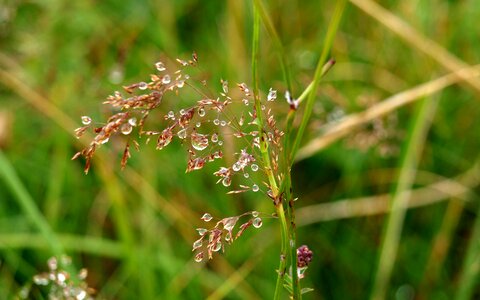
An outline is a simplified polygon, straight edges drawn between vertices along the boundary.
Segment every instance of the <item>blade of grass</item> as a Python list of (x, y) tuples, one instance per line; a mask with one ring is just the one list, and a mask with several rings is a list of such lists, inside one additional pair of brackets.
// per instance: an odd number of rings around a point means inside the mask
[(473, 228), (473, 232), (470, 238), (470, 240), (461, 272), (458, 289), (455, 295), (455, 300), (464, 300), (473, 299), (474, 292), (476, 287), (478, 287), (480, 267), (480, 209), (478, 209), (477, 216)]
[(346, 2), (345, 0), (339, 0), (337, 3), (325, 37), (324, 44), (320, 58), (317, 65), (310, 93), (308, 95), (306, 106), (299, 128), (295, 137), (293, 145), (289, 154), (290, 156), (290, 161), (293, 161), (297, 153), (312, 112), (319, 84), (322, 76), (324, 65), (326, 64), (328, 55), (330, 51), (345, 8)]
[(299, 161), (304, 159), (323, 149), (350, 133), (356, 128), (375, 119), (383, 116), (403, 106), (418, 100), (422, 98), (436, 93), (449, 86), (459, 82), (464, 78), (471, 78), (480, 76), (480, 65), (477, 65), (461, 69), (402, 92), (394, 95), (383, 100), (374, 106), (362, 112), (346, 116), (337, 123), (333, 125), (326, 126), (322, 135), (314, 139), (300, 149), (298, 154), (295, 159)]
[(24, 212), (28, 219), (36, 228), (41, 233), (43, 238), (47, 241), (49, 247), (54, 255), (61, 256), (64, 252), (63, 246), (50, 226), (38, 208), (35, 202), (19, 178), (15, 170), (8, 159), (0, 149), (0, 175), (15, 197), (18, 204)]
[[(351, 0), (349, 1), (378, 21), (383, 25), (402, 38), (410, 45), (418, 49), (428, 56), (432, 58), (449, 71), (453, 72), (459, 69), (466, 68), (468, 65), (441, 46), (434, 41), (421, 34), (408, 24), (398, 17), (371, 0)], [(469, 77), (461, 74), (462, 79), (477, 91), (480, 92), (480, 81), (476, 78)]]
[(291, 74), (288, 62), (283, 45), (270, 17), (268, 13), (262, 0), (254, 0), (254, 3), (257, 10), (266, 29), (272, 40), (279, 57), (280, 67), (281, 65), (283, 75), (287, 86), (287, 90), (291, 93), (293, 93), (291, 79)]
[(415, 176), (416, 170), (418, 166), (425, 141), (437, 107), (438, 101), (434, 99), (428, 99), (419, 104), (419, 110), (412, 123), (409, 136), (401, 164), (400, 172), (398, 182), (393, 193), (391, 203), (391, 212), (387, 219), (379, 262), (371, 297), (372, 300), (379, 300), (387, 298), (387, 292), (390, 279), (396, 257), (405, 215), (407, 209), (410, 196), (410, 192)]

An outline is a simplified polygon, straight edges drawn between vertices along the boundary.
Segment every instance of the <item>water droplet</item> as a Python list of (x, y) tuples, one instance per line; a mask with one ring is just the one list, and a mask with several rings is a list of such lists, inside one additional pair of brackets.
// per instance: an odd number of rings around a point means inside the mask
[(259, 191), (259, 186), (256, 184), (255, 183), (252, 187), (252, 191), (255, 192)]
[(232, 240), (232, 236), (230, 232), (228, 232), (225, 236), (225, 241), (229, 242), (230, 241)]
[(247, 99), (243, 99), (242, 101), (245, 106), (248, 106), (249, 104), (249, 100)]
[(261, 109), (263, 112), (266, 108), (266, 106), (265, 105), (261, 105)]
[(196, 229), (200, 236), (203, 236), (208, 230), (204, 228), (198, 228)]
[(217, 252), (222, 248), (222, 244), (219, 240), (219, 243), (218, 241), (212, 249), (213, 252)]
[(219, 140), (218, 143), (219, 146), (222, 146), (223, 145), (223, 141)]
[(236, 172), (238, 172), (241, 168), (240, 164), (238, 163), (234, 163), (232, 167), (232, 170)]
[(185, 139), (187, 135), (187, 132), (185, 128), (180, 130), (177, 133), (178, 138), (183, 139)]
[(46, 285), (44, 286), (48, 285), (49, 281), (49, 279), (42, 275), (35, 275), (33, 278), (34, 283), (37, 285)]
[(219, 134), (216, 133), (212, 134), (211, 139), (212, 142), (214, 143), (218, 142), (218, 135)]
[(186, 110), (182, 109), (179, 111), (181, 115), (185, 115), (185, 111)]
[(224, 127), (225, 126), (227, 125), (227, 122), (223, 120), (220, 122), (220, 126)]
[(252, 225), (256, 228), (260, 228), (263, 224), (262, 219), (258, 217), (257, 217), (252, 221)]
[(173, 111), (169, 111), (167, 115), (168, 118), (175, 119), (175, 115)]
[(109, 138), (108, 137), (98, 140), (99, 145), (100, 144), (104, 144), (108, 142), (109, 140)]
[(199, 127), (201, 127), (201, 123), (199, 122), (197, 122), (196, 125), (197, 129)]
[(176, 82), (177, 89), (178, 88), (183, 88), (185, 84), (185, 81), (184, 80), (180, 80)]
[(247, 178), (249, 178), (249, 173), (244, 173), (244, 177)]
[(87, 296), (87, 292), (84, 290), (80, 288), (73, 288), (71, 292), (72, 295), (76, 297), (74, 298), (78, 300), (82, 300), (86, 299)]
[(208, 213), (205, 213), (201, 218), (203, 221), (208, 222), (214, 218)]
[(168, 74), (164, 76), (163, 75), (162, 82), (164, 84), (169, 84), (171, 81), (171, 79), (169, 75)]
[(122, 134), (127, 135), (131, 133), (132, 131), (132, 126), (128, 123), (126, 123), (122, 125), (120, 129)]
[(231, 231), (234, 227), (237, 221), (237, 218), (235, 217), (232, 217), (225, 219), (223, 222), (224, 229), (228, 231)]
[(204, 253), (202, 252), (198, 252), (200, 253), (196, 254), (194, 259), (196, 262), (200, 262), (202, 261), (204, 257)]
[(276, 99), (277, 95), (277, 91), (272, 89), (273, 88), (270, 88), (267, 99), (267, 101), (274, 101)]
[(89, 116), (82, 116), (81, 119), (81, 121), (83, 125), (87, 125), (91, 124), (92, 120)]
[(161, 72), (165, 70), (166, 70), (165, 66), (163, 62), (157, 62), (155, 65), (156, 69)]
[(251, 166), (251, 170), (254, 172), (256, 172), (258, 169), (259, 168), (257, 164), (252, 164)]
[(231, 185), (231, 179), (230, 177), (227, 177), (223, 178), (222, 182), (223, 186), (227, 187)]
[(197, 133), (194, 131), (191, 135), (191, 143), (193, 148), (200, 151), (205, 149), (206, 148), (208, 147), (209, 141), (206, 135), (201, 134)]
[(199, 108), (198, 111), (198, 115), (201, 117), (205, 116), (206, 113), (204, 108)]
[(222, 85), (222, 89), (225, 94), (229, 93), (228, 92), (228, 81), (226, 80), (221, 80)]
[(193, 244), (193, 250), (195, 250), (201, 247), (202, 247), (203, 243), (203, 239), (198, 239), (200, 240), (196, 240)]
[(258, 217), (259, 213), (258, 211), (252, 211), (251, 214), (254, 218)]
[(148, 86), (148, 84), (144, 82), (140, 82), (138, 85), (138, 88), (141, 90), (146, 90)]
[(131, 126), (137, 126), (137, 119), (134, 117), (133, 117), (129, 119), (128, 122)]
[(218, 119), (214, 119), (213, 123), (215, 124), (213, 125), (219, 125), (220, 124), (220, 120)]
[(78, 279), (83, 280), (85, 280), (87, 278), (88, 274), (88, 270), (86, 268), (82, 268), (82, 270), (81, 268), (78, 274)]
[(187, 81), (190, 77), (188, 74), (185, 74), (184, 77)]
[(64, 272), (60, 272), (57, 274), (57, 278), (58, 282), (62, 283), (66, 281), (67, 277), (66, 273)]

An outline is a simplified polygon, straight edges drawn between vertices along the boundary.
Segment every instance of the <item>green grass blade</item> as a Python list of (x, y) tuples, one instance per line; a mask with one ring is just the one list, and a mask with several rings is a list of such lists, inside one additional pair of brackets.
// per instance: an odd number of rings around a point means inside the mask
[(398, 182), (395, 188), (390, 205), (391, 211), (387, 221), (378, 267), (371, 296), (372, 300), (386, 299), (388, 286), (396, 257), (405, 216), (410, 196), (410, 191), (416, 174), (416, 170), (420, 159), (422, 150), (437, 106), (437, 101), (433, 99), (421, 101), (419, 110), (413, 121), (410, 130), (409, 138), (403, 155)]

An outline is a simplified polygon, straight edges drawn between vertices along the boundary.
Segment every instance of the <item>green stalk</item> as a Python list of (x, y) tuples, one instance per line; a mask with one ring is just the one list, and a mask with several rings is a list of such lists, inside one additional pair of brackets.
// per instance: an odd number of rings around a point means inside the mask
[(63, 246), (42, 214), (35, 203), (35, 202), (19, 179), (13, 167), (10, 163), (8, 159), (0, 149), (0, 176), (11, 190), (17, 202), (27, 217), (31, 222), (39, 231), (47, 242), (52, 252), (59, 258), (64, 252)]
[(274, 295), (274, 299), (279, 299), (282, 287), (283, 279), (285, 273), (288, 242), (288, 227), (285, 212), (277, 184), (271, 166), (270, 156), (268, 149), (268, 145), (264, 128), (264, 123), (258, 89), (258, 69), (257, 67), (258, 59), (260, 20), (260, 16), (256, 7), (254, 5), (254, 22), (253, 31), (252, 54), (252, 70), (253, 92), (257, 117), (257, 124), (261, 134), (260, 139), (260, 148), (264, 169), (267, 175), (269, 183), (275, 203), (276, 212), (281, 224), (281, 249), (279, 266), (278, 270), (277, 281)]
[[(466, 257), (464, 261), (459, 282), (459, 287), (455, 296), (455, 300), (464, 300), (473, 299), (473, 293), (476, 287), (478, 287), (478, 283), (480, 268), (480, 218), (478, 213), (475, 221), (474, 228), (468, 247)], [(480, 214), (480, 208), (479, 211)]]
[(346, 0), (339, 0), (336, 5), (333, 15), (332, 20), (330, 21), (321, 55), (317, 65), (310, 93), (308, 95), (306, 106), (299, 128), (292, 147), (289, 160), (292, 161), (298, 150), (311, 115), (319, 84), (322, 77), (324, 66), (327, 61), (327, 58), (331, 48), (345, 8)]
[(437, 106), (438, 100), (430, 99), (420, 103), (420, 108), (412, 123), (410, 130), (410, 134), (401, 165), (398, 183), (393, 194), (391, 202), (391, 211), (387, 221), (379, 263), (371, 298), (373, 300), (385, 300), (400, 240), (401, 233), (410, 195), (410, 191), (416, 174), (416, 170), (420, 159), (422, 150)]

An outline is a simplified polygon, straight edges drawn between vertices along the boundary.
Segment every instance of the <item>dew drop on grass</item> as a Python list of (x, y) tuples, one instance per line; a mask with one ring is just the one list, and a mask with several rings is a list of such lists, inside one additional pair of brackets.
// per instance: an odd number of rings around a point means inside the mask
[(222, 244), (221, 242), (217, 242), (213, 248), (212, 250), (213, 252), (217, 252), (222, 248)]
[(138, 88), (141, 90), (146, 90), (148, 86), (148, 84), (144, 82), (140, 82), (138, 85)]
[(238, 163), (234, 163), (232, 167), (233, 171), (238, 172), (241, 168), (239, 164)]
[(251, 170), (254, 172), (256, 172), (258, 169), (259, 168), (257, 164), (252, 164), (251, 166)]
[(185, 115), (185, 111), (186, 110), (182, 109), (178, 112), (180, 112), (180, 115), (183, 115), (181, 116)]
[(223, 145), (223, 141), (218, 141), (218, 145), (221, 146)]
[(201, 134), (197, 133), (194, 131), (191, 135), (191, 143), (193, 148), (200, 151), (203, 150), (208, 147), (209, 141), (206, 135)]
[(204, 117), (206, 113), (204, 108), (199, 108), (198, 110), (198, 114), (200, 117)]
[(225, 177), (224, 179), (223, 177), (222, 184), (223, 186), (227, 187), (231, 185), (231, 178), (229, 177)]
[(169, 84), (171, 81), (171, 79), (169, 75), (168, 74), (164, 76), (163, 75), (162, 82), (164, 84)]
[(203, 240), (201, 239), (197, 240), (193, 243), (193, 250), (195, 250), (201, 247), (202, 247), (203, 243)]
[(201, 127), (201, 123), (199, 122), (197, 122), (196, 125), (197, 129), (199, 127)]
[(207, 229), (203, 228), (198, 228), (196, 229), (200, 236), (203, 236), (207, 231)]
[(183, 88), (185, 84), (185, 81), (184, 80), (180, 80), (176, 82), (177, 89), (178, 88)]
[(227, 125), (227, 122), (223, 120), (220, 122), (220, 126), (224, 127), (225, 126)]
[(196, 262), (200, 262), (202, 261), (204, 257), (204, 253), (202, 252), (198, 252), (200, 253), (196, 254), (194, 259)]
[(255, 183), (252, 187), (252, 191), (255, 192), (259, 191), (259, 186), (256, 184)]
[(81, 119), (82, 124), (85, 125), (90, 125), (92, 121), (92, 119), (88, 116), (82, 116)]
[(222, 89), (225, 94), (227, 94), (229, 89), (228, 88), (228, 82), (229, 81), (225, 80), (220, 81), (222, 82)]
[(225, 230), (230, 231), (234, 228), (235, 224), (236, 224), (237, 218), (232, 217), (230, 218), (225, 219), (223, 223), (224, 227)]
[(37, 285), (46, 285), (44, 286), (48, 285), (49, 281), (49, 279), (44, 276), (40, 275), (35, 275), (33, 278), (33, 282)]
[(122, 134), (127, 135), (131, 133), (132, 131), (132, 126), (128, 123), (126, 123), (122, 125), (120, 129)]
[(252, 225), (256, 228), (260, 228), (263, 224), (262, 219), (258, 217), (257, 217), (252, 221)]
[(131, 126), (137, 126), (137, 119), (134, 117), (133, 117), (129, 119), (128, 122)]
[(271, 87), (270, 89), (267, 97), (267, 101), (274, 101), (276, 99), (277, 95), (277, 91), (272, 89)]
[(203, 221), (208, 222), (212, 220), (213, 218), (209, 213), (205, 213), (201, 218)]
[(165, 66), (163, 62), (157, 62), (155, 65), (156, 69), (161, 72), (166, 70)]
[(249, 100), (247, 99), (243, 99), (242, 101), (245, 106), (248, 106), (249, 104)]
[(169, 111), (167, 116), (169, 117), (167, 118), (175, 119), (175, 115), (173, 111)]
[(253, 211), (252, 210), (251, 215), (255, 218), (259, 216), (259, 212), (257, 211)]
[(230, 241), (232, 240), (232, 236), (230, 232), (228, 232), (225, 236), (225, 241), (229, 242)]
[(220, 120), (218, 119), (214, 119), (213, 123), (215, 124), (213, 125), (219, 125), (220, 124)]
[(218, 135), (219, 134), (216, 133), (212, 134), (211, 139), (212, 142), (214, 143), (218, 142)]
[(244, 173), (244, 177), (247, 178), (249, 178), (249, 173)]
[(185, 139), (187, 135), (187, 132), (185, 128), (180, 130), (177, 133), (178, 138), (183, 139)]

